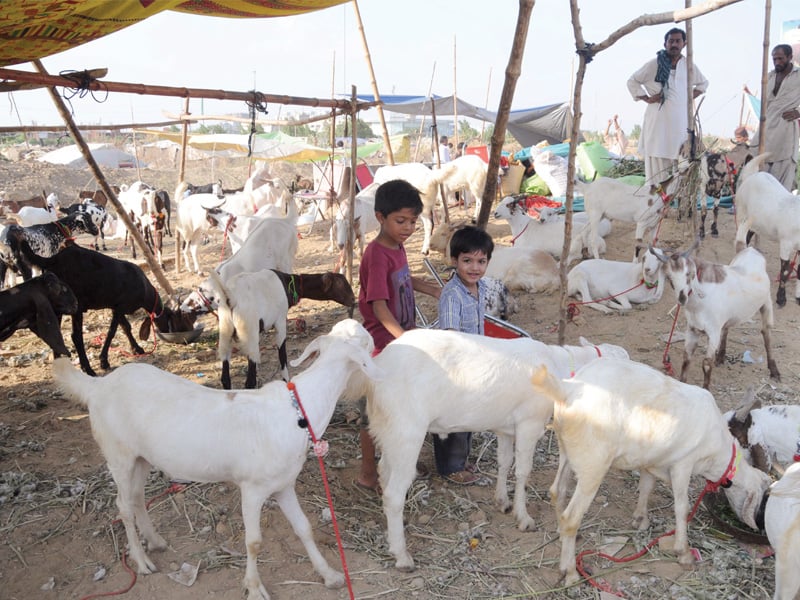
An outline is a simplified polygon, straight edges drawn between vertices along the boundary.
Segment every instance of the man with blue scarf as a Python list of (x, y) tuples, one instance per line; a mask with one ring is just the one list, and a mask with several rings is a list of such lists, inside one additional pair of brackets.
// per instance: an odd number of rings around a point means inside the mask
[[(644, 161), (647, 184), (655, 184), (667, 179), (673, 173), (680, 147), (687, 138), (687, 87), (688, 75), (687, 62), (682, 54), (686, 41), (686, 33), (677, 27), (667, 32), (664, 38), (664, 49), (659, 51), (654, 59), (647, 62), (628, 79), (627, 86), (633, 98), (647, 103), (639, 144), (639, 152)], [(692, 91), (694, 99), (705, 92), (709, 82), (695, 65), (693, 71)]]

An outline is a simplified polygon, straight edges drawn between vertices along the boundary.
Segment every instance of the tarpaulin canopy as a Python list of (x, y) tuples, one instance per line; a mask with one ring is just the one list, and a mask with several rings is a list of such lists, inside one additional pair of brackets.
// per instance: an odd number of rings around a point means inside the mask
[[(112, 168), (133, 168), (137, 166), (137, 161), (136, 157), (109, 144), (94, 143), (88, 145), (94, 159), (99, 165)], [(77, 145), (73, 144), (47, 153), (38, 158), (38, 161), (67, 166), (71, 168), (80, 169), (87, 167), (87, 162)], [(138, 166), (144, 166), (141, 162)]]
[[(551, 144), (558, 144), (569, 137), (572, 125), (571, 113), (569, 103), (564, 102), (538, 107), (510, 111), (507, 129), (523, 147), (535, 145), (543, 140)], [(405, 95), (381, 95), (384, 110), (406, 114), (419, 115), (431, 115), (433, 105), (437, 116), (454, 116), (453, 96), (443, 97), (434, 95), (430, 97)], [(456, 108), (458, 116), (477, 119), (494, 123), (497, 116), (496, 112), (478, 107), (456, 97)], [(374, 101), (373, 95), (359, 95), (359, 100)]]
[(278, 17), (305, 13), (341, 4), (348, 0), (111, 0), (83, 0), (79, 2), (58, 0), (1, 0), (0, 5), (0, 67), (22, 63), (48, 56), (94, 40), (127, 27), (165, 10), (170, 10), (208, 16), (242, 18)]

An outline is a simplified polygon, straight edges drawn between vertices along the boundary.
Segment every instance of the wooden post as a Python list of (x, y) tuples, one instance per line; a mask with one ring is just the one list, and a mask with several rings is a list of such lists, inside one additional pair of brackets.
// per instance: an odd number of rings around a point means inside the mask
[[(434, 149), (435, 161), (434, 161), (438, 168), (441, 168), (441, 159), (439, 150), (438, 135), (438, 129), (436, 116), (434, 99), (431, 96), (431, 111), (432, 123), (433, 139), (432, 144)], [(445, 224), (450, 222), (446, 195), (444, 190), (444, 186), (440, 183), (439, 190), (442, 201), (444, 220)]]
[[(189, 121), (183, 118), (182, 125), (181, 152), (181, 158), (176, 189), (179, 184), (185, 180), (185, 172), (187, 156), (188, 133)], [(177, 229), (174, 236), (175, 242), (175, 274), (180, 273), (182, 256), (181, 249), (181, 238), (180, 233)], [(189, 116), (189, 96), (184, 99), (183, 117)], [(175, 198), (174, 201), (177, 208), (182, 198)]]
[[(416, 144), (413, 162), (417, 162), (418, 155), (420, 147), (420, 143), (423, 137), (424, 129), (425, 118), (425, 114), (423, 113), (421, 118), (420, 127)], [(435, 73), (436, 63), (434, 60), (431, 78), (428, 91), (427, 98), (432, 98), (432, 87)], [(432, 162), (435, 162), (435, 157), (434, 150), (432, 147)], [(424, 108), (424, 101), (423, 103), (423, 110)]]
[[(146, 261), (157, 280), (169, 297), (168, 304), (172, 302), (174, 291), (170, 283), (166, 278), (155, 258), (147, 246), (142, 236), (134, 226), (111, 187), (110, 187), (70, 114), (67, 108), (55, 87), (48, 86), (48, 91), (57, 109), (65, 123), (72, 137), (81, 151), (90, 169), (106, 195), (117, 211), (119, 217), (126, 225), (135, 243), (139, 245)], [(49, 75), (40, 60), (36, 59), (32, 62), (41, 75)], [(103, 282), (98, 282), (99, 286)]]
[[(380, 96), (372, 63), (369, 49), (358, 5), (357, 0), (352, 1), (356, 17), (357, 24), (361, 37), (371, 81), (374, 98), (376, 101), (380, 101)], [(390, 165), (395, 165), (394, 158), (388, 131), (385, 120), (383, 109), (381, 104), (377, 104), (376, 108), (381, 126), (384, 144), (387, 150), (387, 157)]]
[(346, 276), (351, 285), (353, 281), (353, 259), (355, 238), (354, 233), (356, 183), (357, 149), (357, 114), (358, 116), (356, 87), (354, 84), (351, 89), (351, 98), (352, 104), (351, 121), (353, 125), (351, 133), (351, 151), (350, 162), (351, 164), (349, 186), (349, 196), (350, 208), (348, 218), (348, 234), (346, 237)]
[[(492, 70), (490, 66), (489, 72), (485, 104), (484, 108), (488, 109), (489, 98), (491, 81)], [(480, 142), (483, 143), (484, 139), (485, 125), (486, 121), (482, 120), (480, 136)]]
[[(456, 38), (454, 34), (453, 49), (453, 117), (454, 129), (453, 142), (454, 154), (458, 147), (459, 137), (458, 128), (457, 83), (457, 61)], [(451, 155), (451, 159), (455, 158), (455, 156)]]
[(764, 127), (766, 123), (766, 101), (768, 97), (767, 86), (769, 67), (770, 48), (769, 47), (770, 31), (771, 9), (771, 0), (765, 0), (764, 34), (763, 39), (762, 69), (761, 90), (761, 102), (759, 120), (759, 135), (758, 154), (762, 154), (765, 150), (765, 136)]

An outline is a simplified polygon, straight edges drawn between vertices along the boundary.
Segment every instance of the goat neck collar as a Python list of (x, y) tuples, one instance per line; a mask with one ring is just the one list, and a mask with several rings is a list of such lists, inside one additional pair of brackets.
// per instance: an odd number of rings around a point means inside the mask
[(298, 304), (303, 295), (303, 280), (301, 275), (289, 275), (288, 281), (285, 287), (289, 307), (292, 307)]
[(659, 187), (658, 192), (661, 198), (664, 205), (668, 205), (671, 200), (672, 199), (670, 195), (666, 193), (666, 192), (663, 187)]
[(726, 470), (718, 481), (714, 482), (707, 480), (705, 491), (717, 492), (721, 486), (723, 488), (728, 488), (732, 485), (733, 479), (736, 473), (739, 462), (741, 459), (741, 454), (738, 450), (735, 441), (732, 444), (732, 455)]
[(61, 232), (67, 240), (72, 241), (75, 239), (72, 235), (71, 229), (61, 222), (59, 221), (55, 221), (56, 225)]
[(511, 245), (514, 246), (516, 240), (524, 234), (530, 224), (530, 221), (528, 221), (525, 226), (519, 234), (513, 237), (511, 241)]
[(642, 284), (648, 289), (653, 289), (657, 288), (659, 284), (658, 279), (654, 282), (649, 282), (645, 280), (647, 279), (642, 278), (641, 283)]
[[(162, 316), (164, 311), (164, 306), (159, 296), (156, 293), (156, 296), (153, 309), (150, 313), (151, 319), (154, 320)], [(156, 313), (159, 309), (160, 306), (160, 312)]]

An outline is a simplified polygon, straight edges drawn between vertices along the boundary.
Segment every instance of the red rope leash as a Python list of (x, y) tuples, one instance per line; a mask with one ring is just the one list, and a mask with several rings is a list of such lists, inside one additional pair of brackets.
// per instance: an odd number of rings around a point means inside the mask
[[(620, 558), (603, 553), (597, 550), (587, 550), (580, 553), (576, 558), (576, 570), (594, 587), (618, 597), (625, 597), (622, 593), (614, 591), (607, 582), (595, 580), (583, 566), (583, 557), (595, 555), (615, 563), (627, 563), (636, 560), (644, 555), (662, 539), (674, 535), (675, 528), (649, 541), (641, 550), (631, 555)], [(736, 473), (739, 456), (735, 442), (732, 442), (732, 455), (726, 470), (720, 479), (715, 482), (708, 480), (687, 518), (687, 523), (691, 521), (695, 515), (706, 492), (716, 492), (722, 487), (729, 488)]]
[(675, 374), (668, 354), (672, 341), (673, 336), (676, 326), (680, 309), (680, 304), (676, 304), (676, 308), (675, 315), (668, 339), (662, 359), (662, 364), (666, 374), (675, 377)]
[(572, 320), (576, 316), (580, 314), (579, 306), (590, 304), (599, 303), (610, 300), (629, 292), (643, 285), (648, 285), (648, 287), (655, 287), (647, 284), (644, 279), (641, 279), (639, 283), (623, 291), (606, 297), (590, 301), (574, 302), (568, 304), (567, 309), (568, 320)]
[(344, 574), (348, 589), (350, 600), (355, 598), (347, 565), (342, 541), (337, 520), (335, 516), (333, 503), (326, 472), (323, 459), (324, 455), (327, 454), (328, 447), (327, 442), (317, 439), (305, 410), (302, 404), (294, 382), (291, 381), (286, 384), (291, 396), (293, 403), (302, 417), (302, 422), (297, 423), (306, 428), (319, 464), (328, 503), (331, 513), (331, 519), (336, 539)]
[(221, 263), (224, 259), (226, 245), (228, 237), (229, 232), (235, 222), (235, 217), (232, 213), (229, 218), (225, 228), (223, 232), (223, 238), (219, 262)]

